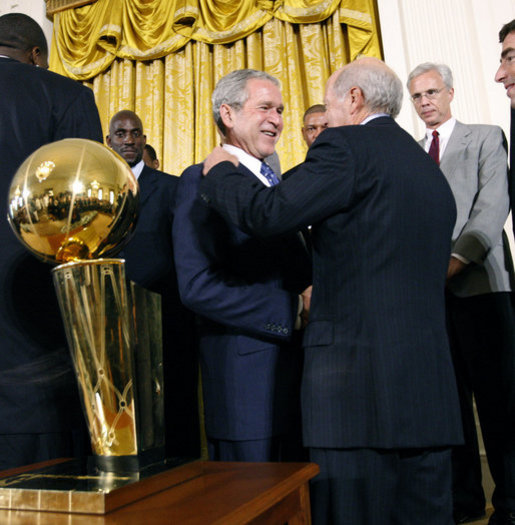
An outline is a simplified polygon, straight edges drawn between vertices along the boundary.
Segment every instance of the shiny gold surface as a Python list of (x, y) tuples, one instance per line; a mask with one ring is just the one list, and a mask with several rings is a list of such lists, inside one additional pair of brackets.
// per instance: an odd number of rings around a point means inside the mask
[(138, 454), (135, 401), (135, 375), (133, 354), (134, 338), (130, 307), (125, 279), (124, 264), (122, 260), (108, 259), (60, 265), (53, 270), (54, 281), (67, 334), (90, 434), (94, 454), (106, 456), (123, 456)]
[(91, 261), (74, 262), (61, 265), (53, 269), (53, 276), (81, 395), (94, 453), (101, 456), (129, 456), (164, 446), (164, 403), (162, 356), (160, 296), (133, 284), (127, 289), (123, 259), (100, 259)]
[[(89, 514), (104, 514), (152, 494), (183, 483), (201, 475), (203, 471), (202, 463), (177, 459), (164, 462), (140, 473), (122, 474), (111, 472), (90, 472), (86, 466), (77, 460), (53, 460), (49, 466), (22, 467), (23, 471), (0, 478), (0, 509), (16, 509), (21, 510), (71, 513), (85, 515), (80, 517), (76, 516), (63, 517), (63, 523), (69, 525), (77, 523), (85, 524), (98, 523)], [(0, 512), (0, 523), (56, 523), (55, 519), (35, 514), (23, 517), (18, 514), (9, 515), (9, 520), (5, 520), (5, 514)]]
[(26, 159), (17, 171), (11, 183), (8, 199), (8, 218), (12, 228), (22, 243), (32, 252), (44, 261), (56, 263), (113, 256), (130, 237), (136, 222), (139, 195), (137, 182), (131, 170), (124, 160), (113, 151), (99, 143), (85, 139), (65, 139), (41, 147)]

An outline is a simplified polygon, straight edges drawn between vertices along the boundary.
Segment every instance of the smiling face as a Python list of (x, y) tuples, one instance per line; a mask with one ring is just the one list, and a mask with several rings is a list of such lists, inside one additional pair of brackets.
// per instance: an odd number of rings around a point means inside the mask
[(145, 147), (146, 138), (143, 134), (141, 122), (136, 118), (129, 116), (122, 115), (122, 116), (113, 120), (110, 125), (110, 135), (107, 136), (107, 145), (120, 155), (132, 167), (136, 165), (142, 158), (144, 145)]
[(283, 128), (283, 104), (279, 87), (269, 80), (253, 78), (247, 81), (246, 87), (248, 98), (240, 109), (236, 109), (226, 104), (220, 105), (220, 115), (226, 130), (226, 142), (242, 149), (249, 154), (261, 160), (273, 153)]
[[(416, 96), (416, 100), (414, 103), (415, 108), (419, 116), (425, 123), (428, 129), (435, 129), (452, 117), (450, 106), (454, 93), (454, 89), (446, 87), (440, 74), (436, 70), (432, 70), (415, 77), (410, 83), (409, 89), (411, 97)], [(427, 94), (428, 91), (433, 94), (430, 99)]]
[(506, 90), (507, 95), (511, 100), (511, 107), (515, 109), (515, 32), (511, 31), (505, 38), (502, 44), (501, 63), (495, 77), (496, 82), (503, 83)]

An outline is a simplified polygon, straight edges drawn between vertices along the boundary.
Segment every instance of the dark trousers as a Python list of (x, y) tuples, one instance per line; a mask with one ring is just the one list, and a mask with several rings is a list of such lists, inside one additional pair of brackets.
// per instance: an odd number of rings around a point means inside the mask
[(310, 460), (320, 465), (320, 474), (312, 480), (310, 489), (313, 525), (452, 525), (451, 462), (451, 449), (404, 449), (392, 450), (370, 449), (335, 449), (309, 448)]
[(481, 469), (477, 434), (473, 410), (473, 396), (475, 399), (489, 466), (495, 486), (492, 502), (497, 510), (515, 512), (515, 415), (514, 408), (515, 376), (515, 333), (513, 309), (509, 293), (499, 292), (463, 298), (456, 297), (448, 293), (446, 299), (448, 332), (457, 381), (465, 440), (465, 445), (455, 448), (453, 452), (453, 492), (455, 509), (473, 513), (483, 511), (485, 503), (481, 480)]
[(300, 433), (288, 436), (276, 436), (264, 439), (256, 440), (234, 441), (213, 439), (208, 437), (207, 439), (209, 459), (217, 461), (236, 461), (259, 462), (288, 461), (308, 461), (308, 451), (302, 447)]
[(4, 434), (0, 435), (0, 470), (3, 470), (31, 464), (56, 458), (70, 458), (85, 459), (91, 452), (89, 437), (84, 429), (79, 431), (31, 434)]

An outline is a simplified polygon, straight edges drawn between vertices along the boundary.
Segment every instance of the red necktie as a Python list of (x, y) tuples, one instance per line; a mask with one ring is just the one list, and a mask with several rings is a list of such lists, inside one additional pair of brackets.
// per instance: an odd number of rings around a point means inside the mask
[(432, 133), (433, 139), (430, 146), (428, 153), (431, 158), (435, 161), (438, 166), (439, 164), (439, 134), (435, 129)]

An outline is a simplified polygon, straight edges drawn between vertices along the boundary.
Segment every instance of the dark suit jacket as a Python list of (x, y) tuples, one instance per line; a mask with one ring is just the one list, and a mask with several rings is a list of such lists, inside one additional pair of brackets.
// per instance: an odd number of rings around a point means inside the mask
[(194, 340), (194, 315), (182, 305), (179, 296), (173, 256), (172, 227), (178, 178), (145, 166), (138, 179), (140, 190), (140, 208), (135, 231), (129, 242), (124, 248), (120, 256), (124, 258), (127, 277), (141, 286), (161, 295), (163, 338), (163, 363), (165, 402), (166, 446), (167, 456), (200, 457), (200, 437), (197, 396), (198, 380), (198, 369), (197, 346)]
[(76, 384), (51, 278), (51, 267), (36, 260), (16, 239), (6, 220), (7, 194), (13, 174), (26, 157), (42, 145), (68, 137), (87, 138), (102, 142), (102, 130), (92, 91), (76, 82), (43, 69), (0, 57), (0, 206), (0, 434), (55, 432), (73, 429), (83, 423), (82, 411), (78, 401)]
[(304, 445), (314, 447), (362, 447), (385, 448), (428, 447), (454, 444), (461, 441), (461, 422), (453, 370), (447, 341), (444, 312), (444, 287), (456, 210), (451, 191), (442, 173), (412, 138), (389, 117), (379, 117), (363, 126), (347, 126), (325, 130), (310, 149), (305, 162), (292, 177), (271, 189), (265, 189), (239, 175), (231, 163), (225, 162), (213, 168), (201, 185), (201, 196), (226, 217), (247, 231), (262, 235), (285, 233), (313, 223), (313, 290), (310, 320), (304, 336), (305, 364), (302, 390)]
[[(184, 303), (200, 315), (200, 352), (207, 435), (212, 438), (230, 440), (252, 440), (265, 438), (283, 433), (290, 429), (299, 412), (302, 354), (299, 340), (295, 345), (293, 329), (298, 309), (298, 294), (310, 284), (311, 274), (308, 253), (296, 234), (270, 240), (250, 237), (225, 221), (198, 198), (198, 186), (201, 179), (201, 164), (187, 168), (180, 179), (174, 228), (174, 244), (180, 294)], [(242, 166), (240, 172), (252, 179), (256, 179), (252, 173)]]

